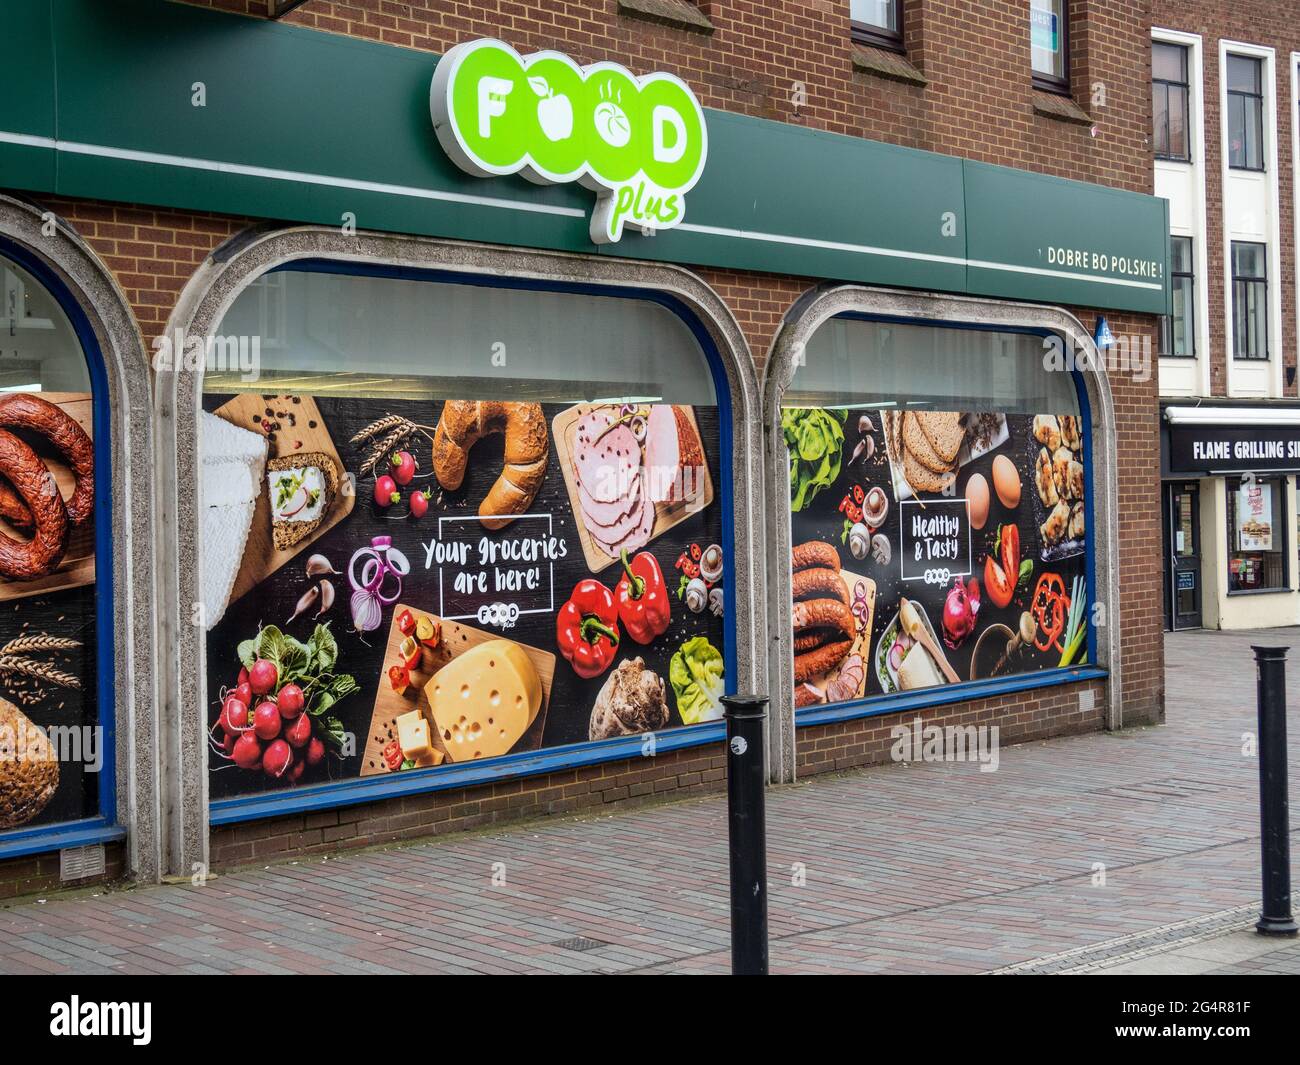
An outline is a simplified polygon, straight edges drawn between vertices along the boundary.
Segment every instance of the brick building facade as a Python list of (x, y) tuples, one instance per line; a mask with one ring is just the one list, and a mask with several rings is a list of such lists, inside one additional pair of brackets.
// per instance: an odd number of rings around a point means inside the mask
[[(438, 55), (465, 40), (496, 36), (524, 54), (552, 48), (585, 63), (612, 61), (639, 73), (665, 70), (683, 79), (707, 108), (1139, 193), (1152, 193), (1149, 4), (1072, 0), (1068, 5), (1068, 95), (1032, 85), (1028, 0), (993, 0), (973, 6), (948, 0), (901, 0), (902, 52), (854, 40), (847, 0), (761, 4), (688, 3), (683, 0), (604, 0), (594, 3), (408, 3), (391, 0), (309, 0), (282, 16), (284, 25)], [(1090, 677), (1069, 683), (797, 727), (789, 776), (841, 770), (889, 759), (891, 726), (919, 715), (930, 725), (1000, 724), (1004, 743), (1114, 726), (1159, 722), (1164, 716), (1160, 621), (1150, 606), (1161, 593), (1157, 382), (1152, 374), (1112, 372), (1108, 384), (1113, 403), (1116, 522), (1108, 533), (1119, 603), (1098, 602), (1104, 624), (1122, 632), (1123, 663), (1111, 661), (1112, 679)], [(212, 828), (209, 860), (215, 869), (289, 854), (357, 846), (662, 795), (722, 788), (725, 751), (716, 743), (636, 757), (325, 809), (306, 809)], [(70, 196), (22, 185), (11, 195), (52, 212), (88, 246), (123, 294), (145, 346), (176, 322), (181, 295), (201, 267), (236, 251), (248, 234), (296, 221), (136, 202), (124, 196)], [(759, 379), (797, 300), (828, 279), (687, 262), (682, 264), (712, 290), (738, 323)], [(1101, 315), (1118, 337), (1155, 338), (1156, 316), (1077, 302), (1065, 308), (1091, 336)], [(58, 880), (50, 859), (27, 856), (0, 863), (0, 895), (45, 890)], [(897, 190), (879, 187), (864, 173), (856, 212), (888, 212)], [(267, 6), (257, 0), (216, 0), (194, 5), (261, 20)], [(163, 690), (158, 715), (183, 716), (180, 699)], [(158, 874), (158, 862), (134, 857), (130, 863), (145, 878)], [(1284, 314), (1294, 366), (1294, 292)], [(165, 759), (170, 741), (162, 720), (152, 743)], [(110, 843), (110, 874), (123, 868), (122, 843)], [(1109, 714), (1109, 689), (1122, 672), (1122, 694)], [(1205, 19), (1227, 5), (1162, 5), (1206, 9)], [(161, 865), (179, 871), (163, 842)], [(1035, 221), (1007, 217), (1008, 228)]]

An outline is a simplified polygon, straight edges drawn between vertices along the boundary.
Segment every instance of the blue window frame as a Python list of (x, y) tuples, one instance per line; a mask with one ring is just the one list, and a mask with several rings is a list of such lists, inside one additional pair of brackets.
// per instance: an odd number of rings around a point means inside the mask
[[(330, 808), (547, 773), (644, 755), (645, 735), (640, 733), (528, 751), (516, 751), (494, 758), (292, 787), (288, 789), (212, 799), (209, 804), (209, 824), (219, 825), (303, 811)], [(438, 283), (464, 287), (468, 301), (471, 289), (482, 288), (643, 301), (666, 310), (687, 329), (705, 358), (716, 402), (718, 425), (719, 473), (715, 503), (720, 517), (720, 544), (729, 546), (724, 555), (724, 623), (722, 632), (725, 692), (734, 692), (736, 669), (734, 566), (730, 546), (735, 544), (733, 497), (729, 456), (732, 450), (732, 410), (725, 368), (709, 331), (681, 301), (660, 291), (582, 283), (560, 283), (505, 276), (480, 276), (460, 272), (346, 263), (323, 259), (291, 262), (271, 271), (265, 278), (299, 272), (350, 277)], [(716, 720), (655, 731), (655, 753), (717, 742), (725, 736), (725, 722)], [(665, 579), (675, 580), (676, 574), (664, 566)], [(673, 600), (674, 617), (683, 608)], [(569, 668), (561, 659), (556, 666)]]
[[(796, 710), (797, 727), (888, 714), (1105, 677), (1108, 671), (1097, 666), (1097, 635), (1092, 604), (1096, 604), (1095, 517), (1091, 411), (1083, 375), (1070, 368), (1069, 398), (1076, 400), (1080, 429), (1087, 534), (1082, 559), (1082, 575), (1088, 603), (1084, 643), (1087, 665), (1039, 668), (1035, 671), (957, 683), (885, 694), (867, 694), (862, 698), (802, 707)], [(971, 324), (849, 313), (837, 316), (821, 328), (842, 321), (992, 334), (996, 333), (1035, 338), (1044, 345), (1065, 341), (1052, 330), (979, 326)], [(800, 368), (783, 402), (813, 402), (830, 406), (843, 401), (825, 379), (814, 379), (806, 396), (797, 396)], [(925, 399), (927, 409), (942, 409), (951, 404), (953, 392), (961, 387), (949, 381), (936, 386), (936, 395)], [(869, 647), (873, 650), (867, 669), (873, 669), (883, 606), (878, 600)], [(801, 368), (817, 358), (814, 339), (810, 340)], [(1035, 556), (1031, 585), (1048, 566)], [(1023, 492), (1027, 498), (1036, 491), (1030, 479), (1025, 479)], [(854, 375), (849, 390), (858, 391), (864, 379)], [(863, 572), (870, 572), (872, 562), (860, 563)], [(801, 539), (792, 528), (792, 544)], [(845, 357), (842, 340), (837, 356)], [(851, 359), (862, 372), (861, 359)], [(982, 587), (984, 583), (982, 573), (977, 572)], [(910, 397), (893, 397), (903, 402)]]
[[(0, 256), (21, 268), (52, 297), (70, 324), (84, 357), (90, 386), (95, 479), (93, 550), (95, 567), (93, 624), (95, 631), (94, 690), (82, 694), (95, 700), (93, 720), (99, 731), (98, 745), (102, 756), (94, 787), (96, 809), (85, 816), (23, 826), (0, 832), (0, 859), (124, 838), (125, 832), (117, 823), (115, 693), (113, 577), (111, 412), (108, 402), (108, 382), (101, 351), (87, 314), (55, 271), (41, 257), (22, 244), (0, 236)], [(61, 765), (60, 783), (68, 770)]]

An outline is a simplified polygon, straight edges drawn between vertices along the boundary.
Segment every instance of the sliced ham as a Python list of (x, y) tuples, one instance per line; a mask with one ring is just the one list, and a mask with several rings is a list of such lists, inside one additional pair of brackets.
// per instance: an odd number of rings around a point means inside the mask
[(577, 425), (573, 459), (578, 482), (592, 500), (601, 503), (616, 503), (630, 497), (641, 465), (641, 449), (634, 433), (625, 424), (609, 428), (616, 419), (616, 408), (598, 408), (581, 417)]
[(686, 410), (675, 405), (657, 404), (650, 407), (644, 453), (648, 494), (654, 503), (674, 502), (692, 496), (700, 490), (702, 481), (703, 453), (697, 433)]
[(638, 521), (636, 527), (620, 540), (611, 542), (600, 536), (588, 526), (589, 531), (597, 547), (611, 557), (617, 558), (623, 549), (632, 554), (649, 542), (654, 525), (656, 513), (654, 505), (647, 502), (646, 495), (642, 492), (637, 510)]
[(635, 479), (630, 497), (611, 503), (603, 503), (592, 499), (580, 483), (578, 489), (584, 523), (592, 534), (608, 542), (616, 542), (634, 530), (640, 524), (643, 480), (639, 475)]

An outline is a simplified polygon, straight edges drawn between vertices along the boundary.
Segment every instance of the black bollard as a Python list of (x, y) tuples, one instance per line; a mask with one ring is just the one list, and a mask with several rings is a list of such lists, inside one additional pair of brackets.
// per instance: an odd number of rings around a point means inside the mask
[(730, 858), (732, 965), (733, 975), (768, 975), (768, 961), (765, 802), (765, 735), (768, 699), (762, 697), (738, 695), (722, 697), (727, 727), (728, 822)]
[(1285, 671), (1286, 647), (1253, 646), (1257, 667), (1258, 737), (1263, 898), (1262, 914), (1255, 927), (1261, 935), (1295, 936), (1298, 930), (1292, 914), (1290, 888)]

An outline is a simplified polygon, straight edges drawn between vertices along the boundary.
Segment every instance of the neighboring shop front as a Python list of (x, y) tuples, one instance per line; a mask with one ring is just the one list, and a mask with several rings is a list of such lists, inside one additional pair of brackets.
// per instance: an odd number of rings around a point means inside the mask
[[(1160, 718), (1158, 695), (1146, 684), (1126, 699), (1119, 633), (1142, 608), (1121, 582), (1118, 394), (1136, 408), (1148, 394), (1100, 358), (1090, 334), (1098, 308), (1136, 333), (1166, 309), (1164, 203), (1139, 195), (701, 108), (685, 84), (663, 73), (520, 55), (500, 42), (466, 42), (443, 57), (282, 26), (240, 22), (173, 4), (150, 10), (209, 73), (205, 91), (227, 109), (220, 124), (179, 121), (142, 29), (57, 0), (54, 28), (30, 27), (63, 70), (14, 74), (48, 88), (67, 143), (38, 122), (0, 150), (18, 186), (83, 202), (131, 198), (187, 211), (288, 220), (243, 227), (194, 267), (152, 346), (159, 561), (156, 678), (160, 733), (149, 748), (165, 823), (155, 850), (164, 869), (182, 875), (280, 853), (380, 841), (721, 783), (722, 693), (770, 694), (770, 779), (890, 757), (879, 731), (913, 720), (1002, 724), (1007, 740)], [(135, 70), (131, 99), (108, 115), (69, 71), (93, 53)], [(860, 211), (862, 173), (891, 192), (890, 211)], [(760, 324), (756, 302), (779, 305), (782, 322)]]
[(1300, 513), (1295, 483), (1300, 470), (1300, 408), (1282, 403), (1256, 403), (1215, 400), (1198, 404), (1172, 400), (1162, 407), (1162, 487), (1165, 536), (1166, 628), (1196, 628), (1243, 629), (1300, 624)]

